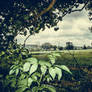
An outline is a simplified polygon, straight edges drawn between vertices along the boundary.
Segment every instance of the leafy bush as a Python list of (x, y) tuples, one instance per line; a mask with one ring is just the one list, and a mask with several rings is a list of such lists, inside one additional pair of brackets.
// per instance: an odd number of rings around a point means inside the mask
[(49, 84), (52, 81), (54, 81), (54, 79), (58, 79), (58, 81), (60, 81), (62, 76), (62, 70), (64, 70), (71, 74), (72, 74), (68, 68), (64, 65), (56, 65), (55, 63), (56, 57), (57, 57), (61, 56), (57, 53), (52, 53), (48, 55), (49, 60), (48, 62), (46, 61), (36, 59), (38, 58), (33, 58), (33, 57), (25, 59), (25, 63), (24, 64), (19, 62), (15, 64), (14, 64), (10, 67), (10, 71), (6, 78), (7, 78), (8, 83), (7, 83), (10, 87), (14, 88), (13, 91), (14, 92), (14, 91), (17, 92), (31, 92), (29, 91), (36, 92), (40, 91), (44, 92), (47, 92), (48, 89), (50, 92), (56, 92), (55, 88)]
[(8, 82), (6, 79), (6, 76), (9, 74), (10, 68), (12, 65), (17, 64), (18, 64), (19, 61), (22, 65), (24, 63), (24, 59), (25, 59), (29, 57), (29, 54), (27, 53), (29, 53), (27, 49), (23, 48), (19, 47), (21, 46), (16, 45), (17, 48), (15, 49), (11, 46), (5, 51), (0, 51), (0, 87), (1, 91), (0, 92), (8, 92), (8, 88), (10, 91), (10, 87), (9, 89), (8, 85), (9, 87)]

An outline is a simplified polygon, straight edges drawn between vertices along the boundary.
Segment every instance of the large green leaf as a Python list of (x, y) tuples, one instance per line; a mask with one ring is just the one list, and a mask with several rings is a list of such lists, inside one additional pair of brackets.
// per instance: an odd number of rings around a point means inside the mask
[(40, 65), (44, 65), (48, 67), (51, 67), (51, 64), (47, 61), (40, 60), (39, 63)]
[(48, 68), (44, 65), (41, 66), (41, 71), (43, 75), (46, 73), (47, 69)]
[(28, 62), (26, 62), (23, 66), (23, 70), (24, 72), (28, 72), (30, 68), (30, 65), (32, 65)]
[(37, 70), (38, 66), (38, 64), (33, 64), (30, 69), (29, 73), (30, 75)]
[(25, 60), (30, 62), (30, 64), (34, 64), (38, 62), (39, 61), (35, 58), (29, 58)]
[(55, 69), (52, 67), (50, 69), (49, 67), (49, 72), (52, 78), (54, 79), (56, 75)]
[(62, 70), (60, 68), (56, 67), (55, 66), (55, 71), (58, 76), (58, 80), (60, 80), (62, 76)]
[(72, 74), (68, 67), (64, 65), (62, 65), (58, 67), (60, 67), (60, 68), (71, 74)]
[(49, 57), (51, 63), (54, 64), (55, 62), (55, 57), (51, 55), (47, 56)]

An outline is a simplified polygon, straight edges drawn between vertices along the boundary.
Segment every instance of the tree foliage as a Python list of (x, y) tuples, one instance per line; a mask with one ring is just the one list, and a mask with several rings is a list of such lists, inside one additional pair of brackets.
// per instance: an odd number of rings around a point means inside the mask
[(43, 45), (42, 43), (42, 48), (45, 50), (50, 50), (51, 47), (52, 49), (52, 44), (48, 43), (44, 43)]
[[(63, 17), (67, 14), (72, 13), (70, 12), (80, 11), (84, 9), (86, 7), (87, 10), (89, 10), (89, 15), (91, 16), (92, 14), (92, 1), (90, 0), (31, 0), (1, 0), (0, 3), (0, 47), (1, 45), (0, 50), (2, 49), (6, 50), (8, 46), (12, 41), (14, 44), (14, 38), (19, 34), (23, 35), (27, 35), (27, 28), (29, 31), (30, 35), (34, 34), (35, 33), (39, 33), (40, 30), (44, 30), (46, 26), (47, 27), (49, 28), (53, 26), (56, 32), (58, 30), (57, 23), (62, 20)], [(85, 5), (80, 9), (78, 9), (80, 4), (81, 4)]]

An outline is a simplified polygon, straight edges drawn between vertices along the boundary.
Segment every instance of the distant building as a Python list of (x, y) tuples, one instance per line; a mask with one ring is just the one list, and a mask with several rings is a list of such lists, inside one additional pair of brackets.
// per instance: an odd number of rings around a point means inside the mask
[(73, 43), (71, 42), (66, 42), (66, 49), (70, 50), (74, 49)]
[(66, 46), (70, 45), (74, 45), (73, 44), (72, 42), (66, 42)]

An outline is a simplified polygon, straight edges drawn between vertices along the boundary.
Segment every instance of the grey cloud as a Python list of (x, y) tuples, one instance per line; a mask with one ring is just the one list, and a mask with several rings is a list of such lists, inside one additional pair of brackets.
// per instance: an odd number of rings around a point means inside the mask
[(84, 18), (86, 15), (87, 17), (87, 12), (85, 10), (81, 12), (74, 12), (70, 14), (66, 15), (64, 19), (68, 20), (72, 22), (77, 19)]
[(63, 25), (61, 28), (61, 29), (66, 30), (72, 29), (72, 24), (68, 24), (70, 25)]
[[(27, 43), (36, 43), (38, 42), (43, 43), (48, 41), (48, 42), (52, 43), (60, 41), (62, 41), (62, 45), (63, 44), (67, 41), (72, 41), (77, 43), (75, 44), (84, 44), (83, 41), (88, 44), (89, 44), (92, 39), (92, 33), (89, 32), (88, 28), (89, 24), (87, 18), (88, 18), (85, 12), (86, 11), (84, 11), (80, 12), (73, 13), (69, 15), (68, 15), (64, 18), (64, 22), (63, 20), (60, 24), (58, 24), (60, 28), (57, 32), (54, 32), (53, 29), (47, 29), (46, 31), (42, 32), (40, 32), (37, 36), (36, 34), (33, 38), (33, 36), (29, 39), (28, 39)], [(23, 43), (23, 39), (20, 37), (18, 40), (18, 42)], [(80, 23), (81, 22), (83, 23)], [(49, 30), (51, 31), (48, 31)]]
[(84, 36), (84, 40), (86, 38), (90, 40), (92, 40), (92, 34), (85, 34)]

